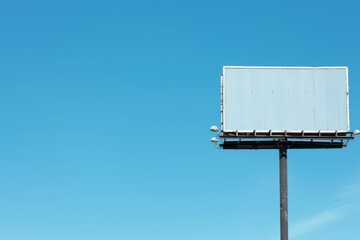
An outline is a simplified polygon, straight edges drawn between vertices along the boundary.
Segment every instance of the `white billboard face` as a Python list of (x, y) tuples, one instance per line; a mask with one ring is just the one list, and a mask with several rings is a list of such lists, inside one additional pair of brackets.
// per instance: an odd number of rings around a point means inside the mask
[(350, 128), (349, 123), (348, 80), (348, 72), (347, 67), (234, 67), (226, 66), (223, 69), (222, 82), (222, 132), (243, 131), (340, 131), (348, 132)]

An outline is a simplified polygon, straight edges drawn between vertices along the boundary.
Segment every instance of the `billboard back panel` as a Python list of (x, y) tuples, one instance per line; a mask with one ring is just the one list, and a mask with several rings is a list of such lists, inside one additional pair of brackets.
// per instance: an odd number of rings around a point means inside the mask
[(222, 84), (222, 128), (223, 132), (230, 131), (323, 131), (349, 131), (348, 76), (348, 72), (347, 67), (229, 67), (223, 67)]

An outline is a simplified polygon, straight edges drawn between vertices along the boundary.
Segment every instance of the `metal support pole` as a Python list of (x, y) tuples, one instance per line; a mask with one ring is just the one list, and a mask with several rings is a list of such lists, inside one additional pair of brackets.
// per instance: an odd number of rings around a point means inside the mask
[(280, 169), (280, 224), (281, 236), (281, 240), (288, 240), (288, 196), (287, 175), (287, 147), (282, 145), (279, 149)]

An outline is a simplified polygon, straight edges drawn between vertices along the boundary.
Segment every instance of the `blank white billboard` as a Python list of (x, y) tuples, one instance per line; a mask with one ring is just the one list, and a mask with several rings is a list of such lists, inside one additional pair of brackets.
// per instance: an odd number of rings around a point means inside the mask
[(222, 94), (222, 132), (245, 131), (333, 131), (347, 132), (350, 130), (349, 121), (348, 78), (348, 71), (347, 67), (254, 67), (224, 66), (223, 71), (221, 84)]

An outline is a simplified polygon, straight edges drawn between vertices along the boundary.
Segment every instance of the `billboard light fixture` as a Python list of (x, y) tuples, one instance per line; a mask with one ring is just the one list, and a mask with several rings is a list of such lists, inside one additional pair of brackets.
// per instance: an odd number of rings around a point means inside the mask
[(210, 130), (213, 132), (218, 132), (218, 127), (214, 125), (215, 126), (211, 126)]

